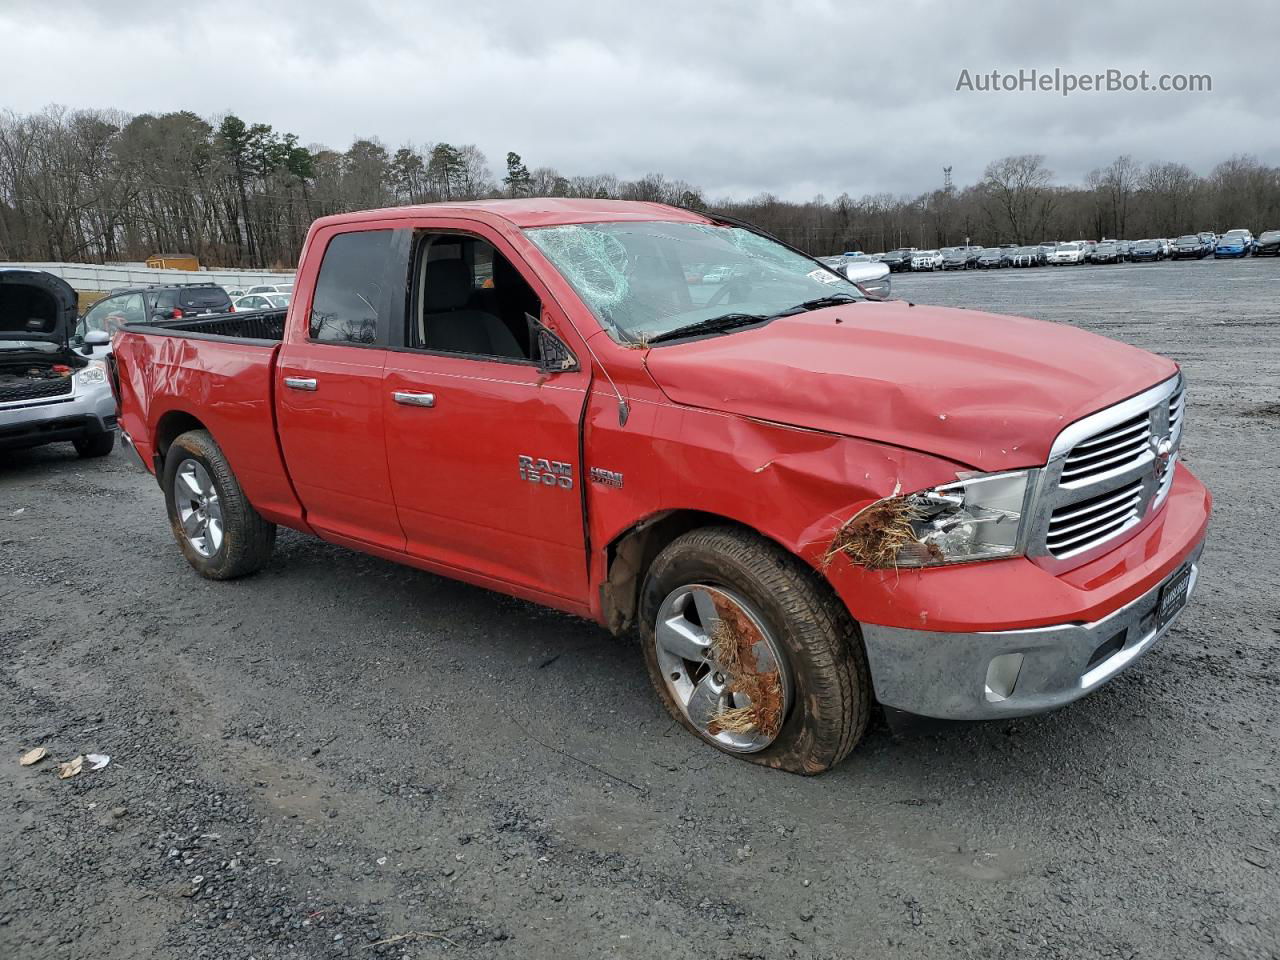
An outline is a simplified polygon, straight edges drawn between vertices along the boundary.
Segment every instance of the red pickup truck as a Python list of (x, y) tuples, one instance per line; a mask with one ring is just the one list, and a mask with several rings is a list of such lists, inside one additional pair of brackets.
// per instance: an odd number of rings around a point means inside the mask
[(637, 626), (652, 681), (666, 708), (691, 731), (725, 752), (799, 773), (819, 773), (844, 757), (861, 738), (874, 702), (890, 713), (965, 720), (1020, 716), (1061, 706), (1099, 687), (1158, 641), (1192, 593), (1210, 512), (1210, 494), (1177, 458), (1185, 411), (1184, 379), (1173, 361), (1064, 325), (878, 300), (819, 262), (740, 222), (650, 203), (537, 199), (407, 207), (322, 218), (309, 230), (289, 310), (121, 328), (113, 347), (123, 435), (159, 481), (177, 542), (196, 571), (215, 580), (249, 574), (269, 561), (277, 525), (590, 618), (619, 633)]

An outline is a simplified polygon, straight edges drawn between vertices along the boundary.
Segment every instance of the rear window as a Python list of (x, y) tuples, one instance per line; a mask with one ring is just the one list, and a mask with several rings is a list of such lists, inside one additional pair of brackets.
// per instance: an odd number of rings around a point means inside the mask
[(230, 306), (230, 297), (222, 287), (200, 287), (198, 288), (182, 288), (176, 291), (177, 299), (177, 305), (186, 310), (214, 310), (223, 311)]

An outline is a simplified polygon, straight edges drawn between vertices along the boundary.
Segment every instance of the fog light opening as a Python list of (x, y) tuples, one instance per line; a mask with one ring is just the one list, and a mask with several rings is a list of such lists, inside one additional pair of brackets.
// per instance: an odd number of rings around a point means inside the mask
[(985, 697), (988, 702), (999, 702), (1007, 700), (1013, 694), (1024, 658), (1021, 653), (999, 655), (990, 661), (986, 676)]

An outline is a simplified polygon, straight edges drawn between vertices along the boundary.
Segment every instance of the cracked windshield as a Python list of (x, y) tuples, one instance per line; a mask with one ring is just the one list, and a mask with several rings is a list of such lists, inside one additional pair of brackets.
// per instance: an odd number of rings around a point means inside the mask
[(618, 342), (648, 343), (678, 336), (721, 331), (841, 300), (862, 299), (857, 286), (811, 259), (761, 235), (740, 228), (676, 222), (614, 222), (535, 228), (526, 231)]

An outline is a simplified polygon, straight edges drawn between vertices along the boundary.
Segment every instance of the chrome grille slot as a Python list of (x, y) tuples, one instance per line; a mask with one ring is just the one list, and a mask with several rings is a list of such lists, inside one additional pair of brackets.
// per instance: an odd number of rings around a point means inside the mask
[(1169, 433), (1176, 438), (1180, 435), (1182, 422), (1185, 411), (1185, 389), (1181, 387), (1170, 397), (1168, 406), (1169, 428)]
[(1052, 555), (1061, 558), (1117, 533), (1126, 525), (1139, 519), (1144, 486), (1141, 481), (1135, 481), (1117, 490), (1112, 490), (1055, 510), (1050, 517), (1046, 539), (1046, 546)]
[(1063, 465), (1060, 481), (1064, 486), (1074, 486), (1091, 480), (1103, 474), (1130, 466), (1140, 461), (1149, 450), (1151, 433), (1149, 412), (1143, 412), (1100, 434), (1077, 444), (1068, 455)]
[(1181, 437), (1181, 427), (1185, 409), (1185, 389), (1181, 386), (1170, 398), (1168, 404), (1168, 434), (1175, 443), (1175, 453), (1162, 468), (1158, 478), (1158, 487), (1154, 501), (1157, 505), (1163, 502), (1172, 485), (1177, 457), (1176, 449)]

